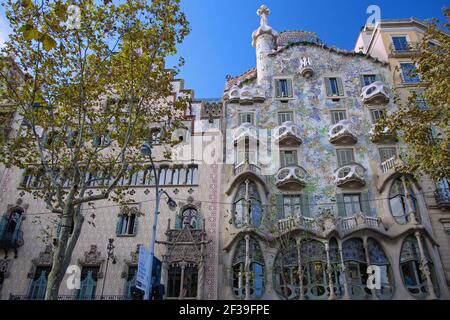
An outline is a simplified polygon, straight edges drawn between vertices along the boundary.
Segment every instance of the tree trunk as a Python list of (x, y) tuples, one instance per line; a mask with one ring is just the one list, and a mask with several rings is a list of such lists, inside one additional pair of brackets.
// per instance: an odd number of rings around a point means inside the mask
[[(47, 285), (45, 296), (45, 300), (57, 300), (60, 286), (71, 260), (73, 251), (78, 240), (84, 219), (81, 213), (81, 206), (78, 206), (76, 211), (73, 206), (64, 211), (63, 217), (61, 219), (61, 230), (59, 238), (54, 251), (52, 268), (48, 276)], [(70, 234), (71, 227), (74, 222), (75, 226), (71, 237)]]

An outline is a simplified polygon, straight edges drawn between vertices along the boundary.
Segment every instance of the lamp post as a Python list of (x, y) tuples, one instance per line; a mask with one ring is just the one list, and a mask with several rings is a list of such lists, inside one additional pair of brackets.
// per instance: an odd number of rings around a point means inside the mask
[(105, 270), (105, 274), (103, 280), (101, 295), (100, 299), (103, 300), (103, 296), (105, 285), (107, 273), (108, 268), (109, 260), (112, 260), (112, 264), (114, 264), (116, 263), (116, 259), (114, 253), (114, 251), (115, 247), (113, 243), (115, 239), (111, 238), (109, 240), (108, 238), (107, 253), (107, 258)]
[(143, 156), (148, 156), (150, 160), (155, 181), (155, 186), (156, 200), (153, 219), (152, 231), (150, 243), (150, 249), (148, 267), (149, 277), (149, 285), (148, 283), (149, 293), (143, 298), (146, 300), (150, 298), (150, 294), (152, 287), (152, 272), (154, 256), (154, 250), (156, 238), (157, 226), (159, 210), (160, 200), (164, 193), (167, 197), (167, 203), (170, 209), (174, 209), (177, 205), (175, 201), (169, 196), (167, 192), (162, 189), (159, 189), (158, 180), (156, 169), (152, 158), (152, 154), (151, 145), (145, 142), (141, 147), (140, 151)]

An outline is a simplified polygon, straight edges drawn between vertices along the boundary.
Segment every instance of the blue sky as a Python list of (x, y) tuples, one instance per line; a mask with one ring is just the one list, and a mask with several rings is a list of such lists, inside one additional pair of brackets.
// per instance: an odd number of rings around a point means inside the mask
[[(360, 27), (364, 25), (368, 17), (366, 10), (368, 6), (374, 4), (379, 6), (381, 10), (381, 18), (386, 19), (416, 17), (420, 19), (426, 19), (434, 17), (443, 18), (441, 9), (445, 6), (450, 7), (450, 0), (392, 0), (388, 1), (360, 0), (264, 0), (228, 0), (224, 1), (214, 0), (181, 0), (183, 8), (191, 24), (192, 32), (179, 48), (179, 54), (187, 61), (178, 78), (184, 78), (186, 88), (194, 89), (196, 98), (212, 98), (221, 96), (227, 74), (237, 75), (255, 66), (256, 61), (255, 52), (251, 45), (251, 33), (259, 26), (259, 18), (255, 13), (261, 4), (266, 4), (272, 12), (269, 18), (269, 23), (276, 31), (293, 30), (298, 29), (316, 32), (321, 40), (326, 43), (343, 49), (352, 50), (358, 34)], [(4, 11), (0, 5), (0, 44), (8, 29), (4, 21)], [(167, 63), (169, 67), (175, 63), (176, 57), (168, 59)]]

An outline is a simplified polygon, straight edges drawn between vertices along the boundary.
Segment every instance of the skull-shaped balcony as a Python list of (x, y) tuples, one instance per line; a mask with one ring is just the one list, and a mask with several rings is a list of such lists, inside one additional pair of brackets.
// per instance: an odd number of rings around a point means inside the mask
[(254, 141), (258, 142), (258, 131), (256, 127), (252, 124), (248, 122), (246, 122), (241, 124), (241, 125), (234, 129), (233, 134), (233, 140), (235, 144), (237, 144), (241, 141), (249, 140), (250, 141)]
[(280, 126), (275, 129), (273, 136), (275, 143), (280, 145), (291, 146), (297, 146), (302, 144), (301, 133), (300, 127), (291, 121), (286, 121)]
[(329, 136), (329, 142), (332, 144), (352, 145), (356, 143), (357, 139), (356, 133), (352, 123), (350, 120), (345, 119), (340, 121), (331, 127), (328, 134)]
[(339, 168), (335, 170), (334, 174), (336, 183), (338, 187), (345, 188), (357, 188), (365, 186), (365, 173), (366, 169), (361, 165), (357, 163), (350, 163)]
[(265, 92), (263, 88), (259, 86), (245, 86), (241, 88), (237, 85), (235, 85), (230, 88), (230, 90), (224, 93), (223, 99), (231, 103), (238, 103), (242, 105), (249, 105), (253, 103), (260, 103), (265, 101), (266, 97)]
[(388, 87), (382, 82), (380, 81), (376, 81), (362, 88), (362, 95), (361, 93), (363, 103), (370, 105), (373, 104), (384, 104), (388, 103), (390, 99), (389, 91)]
[(305, 187), (306, 183), (307, 174), (305, 169), (299, 166), (295, 165), (289, 165), (279, 169), (276, 175), (276, 185), (279, 189), (292, 190), (297, 190), (301, 188)]

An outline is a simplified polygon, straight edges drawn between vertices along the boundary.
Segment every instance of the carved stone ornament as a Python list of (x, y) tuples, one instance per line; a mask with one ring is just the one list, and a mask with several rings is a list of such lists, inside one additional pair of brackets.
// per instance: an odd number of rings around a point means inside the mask
[(46, 246), (43, 251), (39, 253), (38, 257), (32, 260), (32, 263), (31, 268), (28, 274), (27, 273), (28, 278), (33, 278), (37, 267), (51, 267), (53, 262), (53, 249), (52, 245), (46, 245)]
[(99, 267), (100, 271), (98, 274), (98, 278), (103, 278), (103, 276), (102, 267), (105, 260), (104, 258), (101, 258), (101, 252), (98, 251), (97, 245), (90, 245), (90, 250), (84, 253), (84, 258), (80, 259), (78, 259), (78, 264), (83, 267), (83, 266), (88, 267), (94, 266), (95, 267)]
[(121, 274), (122, 279), (123, 278), (127, 278), (128, 276), (130, 266), (131, 267), (136, 267), (138, 264), (139, 253), (140, 247), (143, 244), (137, 244), (135, 251), (130, 252), (130, 259), (124, 259), (124, 268)]

